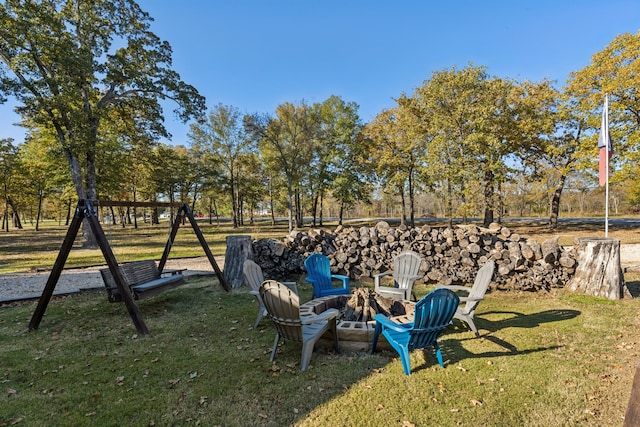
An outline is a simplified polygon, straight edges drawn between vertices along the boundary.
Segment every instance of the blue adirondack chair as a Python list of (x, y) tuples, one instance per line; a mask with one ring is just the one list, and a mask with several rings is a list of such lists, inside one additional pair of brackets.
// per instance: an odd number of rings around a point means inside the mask
[[(318, 253), (314, 253), (305, 259), (304, 264), (307, 274), (305, 280), (313, 285), (313, 294), (312, 298), (317, 298), (332, 295), (349, 295), (350, 293), (348, 282), (349, 278), (343, 275), (331, 274), (329, 258), (322, 254)], [(333, 287), (333, 279), (341, 282), (341, 287)]]
[(410, 375), (411, 371), (410, 364), (410, 351), (431, 346), (436, 350), (436, 356), (440, 366), (444, 367), (441, 351), (436, 340), (451, 322), (459, 303), (459, 298), (453, 291), (446, 289), (436, 289), (425, 296), (415, 304), (413, 323), (398, 324), (381, 313), (374, 316), (376, 322), (372, 346), (372, 354), (375, 350), (381, 332), (388, 342), (400, 355), (405, 375)]

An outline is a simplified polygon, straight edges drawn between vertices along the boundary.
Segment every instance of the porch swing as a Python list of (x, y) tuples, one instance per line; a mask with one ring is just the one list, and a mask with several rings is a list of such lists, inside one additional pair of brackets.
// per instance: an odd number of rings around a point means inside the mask
[[(118, 264), (103, 230), (97, 218), (96, 212), (90, 200), (82, 199), (78, 203), (74, 216), (34, 313), (29, 324), (30, 331), (38, 328), (65, 264), (83, 220), (87, 220), (102, 252), (108, 268), (101, 272), (111, 302), (123, 301), (139, 334), (148, 335), (149, 331), (134, 300), (153, 295), (180, 285), (184, 279), (179, 272), (163, 277), (164, 268), (179, 227), (183, 215), (187, 217), (223, 289), (229, 293), (229, 287), (210, 250), (188, 204), (184, 203), (179, 208), (162, 256), (157, 267), (154, 260)], [(108, 201), (100, 202), (101, 206), (133, 206), (140, 207), (173, 206), (169, 203), (121, 202)]]

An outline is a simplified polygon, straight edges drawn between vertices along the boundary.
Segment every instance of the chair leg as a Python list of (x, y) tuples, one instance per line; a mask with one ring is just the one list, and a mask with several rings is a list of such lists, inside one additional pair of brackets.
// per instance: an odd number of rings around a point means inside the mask
[(436, 355), (439, 365), (444, 368), (443, 358), (442, 357), (441, 350), (436, 342), (435, 344), (434, 342), (434, 346), (436, 353)]
[(467, 322), (469, 326), (474, 333), (476, 337), (480, 337), (480, 335), (474, 322), (472, 317), (468, 317), (467, 320)]
[(307, 341), (303, 343), (302, 355), (301, 360), (301, 371), (305, 371), (308, 368), (313, 351), (315, 343), (315, 341)]
[(411, 374), (410, 359), (410, 353), (407, 347), (402, 347), (400, 348), (396, 348), (400, 356), (403, 367), (404, 372), (407, 376)]
[(330, 320), (330, 329), (332, 333), (334, 340), (334, 346), (336, 353), (340, 352), (338, 340), (337, 328), (336, 323), (337, 323), (335, 318), (334, 318)]
[(473, 319), (472, 315), (457, 313), (454, 316), (454, 318), (457, 318), (467, 324), (469, 328), (473, 331), (476, 337), (480, 337), (480, 335), (474, 322)]
[(259, 309), (255, 324), (254, 325), (254, 329), (256, 329), (265, 314), (265, 310), (263, 309)]
[(275, 358), (277, 350), (278, 342), (280, 337), (278, 332), (276, 332), (276, 334), (273, 348), (271, 354), (270, 358), (270, 362), (273, 362)]
[(381, 332), (381, 327), (379, 323), (377, 321), (376, 324), (374, 331), (374, 334), (372, 342), (371, 350), (371, 354), (374, 354), (375, 352), (376, 347), (379, 335)]

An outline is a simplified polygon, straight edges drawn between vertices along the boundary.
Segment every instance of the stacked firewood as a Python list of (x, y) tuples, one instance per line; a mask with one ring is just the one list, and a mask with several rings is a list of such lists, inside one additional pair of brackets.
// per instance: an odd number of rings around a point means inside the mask
[(471, 225), (438, 228), (427, 226), (409, 228), (404, 226), (392, 227), (382, 220), (373, 227), (337, 227), (333, 234), (323, 230), (293, 231), (283, 241), (264, 239), (252, 242), (255, 260), (262, 268), (266, 277), (284, 278), (304, 271), (303, 261), (309, 254), (316, 252), (323, 253), (329, 257), (333, 273), (346, 275), (355, 280), (364, 281), (371, 279), (374, 275), (392, 269), (394, 257), (404, 250), (412, 250), (422, 257), (421, 272), (425, 275), (422, 282), (444, 284), (471, 284), (479, 268), (489, 260), (495, 260), (496, 268), (492, 286), (499, 289), (524, 290), (532, 291), (563, 287), (573, 275), (577, 266), (575, 250), (559, 246), (557, 238), (549, 239), (541, 244), (534, 240), (525, 238), (496, 223), (492, 224), (487, 228)]

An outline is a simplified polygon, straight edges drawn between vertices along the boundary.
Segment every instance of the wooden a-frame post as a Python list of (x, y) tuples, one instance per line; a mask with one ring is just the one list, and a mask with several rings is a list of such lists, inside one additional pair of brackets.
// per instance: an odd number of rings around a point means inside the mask
[(94, 208), (89, 200), (82, 199), (78, 202), (73, 219), (57, 258), (55, 262), (35, 311), (29, 324), (30, 331), (38, 328), (65, 264), (83, 220), (87, 220), (97, 241), (131, 318), (139, 334), (148, 335), (149, 331), (133, 298), (119, 267), (116, 259), (110, 247), (103, 230), (97, 218)]
[[(148, 335), (149, 331), (135, 302), (132, 295), (97, 217), (96, 211), (89, 200), (81, 199), (78, 203), (74, 216), (57, 258), (55, 262), (35, 311), (28, 326), (30, 331), (38, 328), (54, 291), (83, 220), (87, 220), (94, 234), (125, 305), (139, 334)], [(193, 215), (187, 203), (183, 203), (179, 209), (178, 214), (174, 222), (161, 259), (159, 263), (158, 270), (162, 272), (176, 236), (181, 220), (181, 215), (185, 215), (189, 220), (196, 235), (209, 261), (212, 266), (221, 285), (225, 291), (229, 292), (230, 290), (222, 272), (219, 268)], [(102, 202), (103, 206), (141, 205), (148, 206), (146, 202)]]
[(225, 279), (223, 273), (219, 268), (211, 251), (194, 217), (192, 212), (187, 203), (183, 203), (178, 211), (175, 219), (162, 256), (159, 262), (158, 268), (160, 272), (162, 272), (166, 263), (182, 219), (182, 215), (184, 215), (188, 218), (191, 225), (218, 279), (220, 284), (225, 291), (229, 292), (230, 288)]

